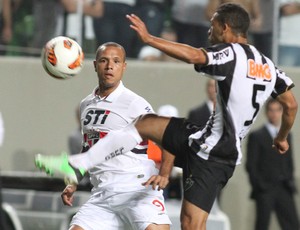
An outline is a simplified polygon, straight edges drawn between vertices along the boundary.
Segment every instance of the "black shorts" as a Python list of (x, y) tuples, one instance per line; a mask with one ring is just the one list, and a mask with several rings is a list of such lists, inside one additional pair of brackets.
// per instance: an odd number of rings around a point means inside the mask
[(227, 182), (232, 175), (235, 167), (233, 166), (203, 159), (197, 155), (195, 151), (188, 146), (188, 137), (192, 134), (198, 131), (200, 127), (182, 118), (171, 118), (171, 119), (165, 131), (162, 142), (163, 148), (176, 156), (174, 165), (183, 168), (183, 177), (184, 199), (192, 203), (198, 207), (209, 213), (215, 200), (217, 195)]

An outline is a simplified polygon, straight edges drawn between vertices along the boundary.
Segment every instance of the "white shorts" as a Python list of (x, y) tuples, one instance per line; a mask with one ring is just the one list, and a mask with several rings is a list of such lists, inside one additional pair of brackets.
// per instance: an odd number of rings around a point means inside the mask
[(153, 223), (156, 224), (172, 224), (167, 214), (162, 191), (153, 190), (149, 187), (141, 191), (124, 193), (116, 193), (107, 191), (100, 194), (95, 194), (82, 206), (73, 218), (70, 225), (77, 225), (86, 230), (97, 230), (101, 229), (110, 230), (122, 230), (126, 229), (141, 230), (145, 230), (147, 226)]

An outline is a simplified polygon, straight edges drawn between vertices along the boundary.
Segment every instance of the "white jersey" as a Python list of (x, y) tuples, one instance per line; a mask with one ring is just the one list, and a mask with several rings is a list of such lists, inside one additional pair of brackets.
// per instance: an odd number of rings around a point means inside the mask
[(250, 45), (236, 44), (221, 44), (202, 50), (206, 53), (208, 61), (206, 65), (195, 65), (195, 71), (202, 72), (208, 74), (217, 81), (217, 86), (218, 94), (215, 112), (211, 116), (204, 129), (190, 136), (190, 145), (199, 156), (207, 160), (212, 160), (232, 165), (239, 164), (242, 158), (241, 147), (241, 140), (245, 137), (256, 118), (260, 109), (266, 100), (271, 96), (275, 97), (294, 86), (293, 82), (284, 73), (275, 67), (273, 62), (262, 54), (254, 47)]
[[(84, 147), (90, 147), (112, 130), (117, 130), (126, 126), (139, 116), (148, 113), (154, 113), (151, 105), (144, 99), (130, 90), (124, 87), (122, 81), (117, 89), (105, 98), (101, 98), (95, 94), (97, 88), (81, 102), (80, 110), (81, 112), (81, 122), (84, 140)], [(90, 175), (90, 179), (93, 186), (93, 193), (103, 192), (104, 190), (114, 192), (124, 192), (135, 191), (145, 189), (141, 184), (152, 175), (159, 173), (155, 165), (154, 161), (150, 160), (146, 154), (147, 148), (147, 142), (138, 145), (128, 153), (124, 154), (102, 163), (93, 168), (89, 171)]]

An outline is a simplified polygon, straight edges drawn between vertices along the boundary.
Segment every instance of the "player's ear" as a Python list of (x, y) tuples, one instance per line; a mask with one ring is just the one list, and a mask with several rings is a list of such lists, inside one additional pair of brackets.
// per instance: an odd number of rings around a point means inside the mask
[(93, 62), (95, 72), (97, 72), (96, 63), (97, 63), (95, 59)]
[(127, 64), (127, 62), (124, 62), (123, 69), (124, 70), (126, 70)]
[(223, 31), (226, 32), (232, 29), (231, 28), (227, 23), (224, 23), (223, 27)]

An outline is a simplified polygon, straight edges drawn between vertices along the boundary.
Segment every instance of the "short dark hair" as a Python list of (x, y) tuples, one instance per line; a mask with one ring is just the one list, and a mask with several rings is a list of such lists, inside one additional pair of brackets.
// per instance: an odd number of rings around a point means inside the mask
[(97, 48), (96, 53), (96, 61), (97, 59), (99, 56), (99, 55), (103, 49), (109, 46), (120, 48), (123, 51), (124, 55), (124, 63), (126, 60), (126, 52), (123, 46), (115, 42), (108, 42), (104, 43)]
[(232, 29), (233, 33), (241, 35), (244, 37), (247, 37), (248, 30), (250, 25), (250, 20), (249, 15), (245, 9), (238, 4), (230, 3), (224, 3), (226, 4), (221, 4), (217, 9), (216, 11), (217, 15), (216, 17), (218, 22), (222, 24), (223, 25), (228, 24), (228, 26)]

